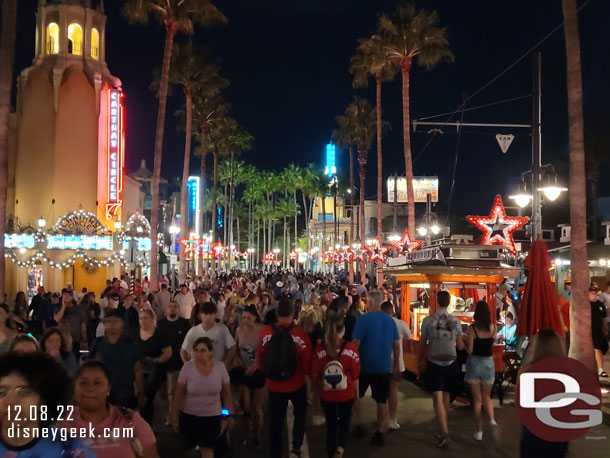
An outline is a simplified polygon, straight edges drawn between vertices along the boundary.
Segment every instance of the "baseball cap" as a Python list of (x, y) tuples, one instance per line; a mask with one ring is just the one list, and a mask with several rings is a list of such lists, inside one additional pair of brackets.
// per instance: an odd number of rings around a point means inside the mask
[(589, 287), (589, 292), (598, 292), (600, 289), (598, 284), (594, 282), (592, 282)]

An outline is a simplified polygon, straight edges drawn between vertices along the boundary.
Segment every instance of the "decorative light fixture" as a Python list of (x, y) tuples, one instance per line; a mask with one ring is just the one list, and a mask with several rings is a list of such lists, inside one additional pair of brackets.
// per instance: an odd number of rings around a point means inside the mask
[(467, 220), (482, 231), (484, 235), (481, 245), (502, 245), (515, 256), (517, 252), (512, 233), (529, 222), (529, 217), (508, 217), (504, 208), (501, 196), (497, 195), (489, 215), (487, 216), (467, 216)]
[(275, 248), (271, 251), (276, 254), (280, 252), (280, 249), (279, 248)]
[(435, 224), (431, 226), (430, 229), (433, 234), (436, 235), (440, 232), (441, 229), (440, 228), (437, 224)]
[(120, 230), (122, 226), (120, 221), (119, 220), (115, 220), (117, 221), (114, 221), (114, 227), (115, 231), (119, 231)]
[(523, 179), (519, 185), (517, 193), (508, 197), (513, 200), (514, 200), (517, 205), (522, 208), (526, 207), (530, 202), (533, 198), (532, 194), (527, 192), (527, 185)]
[(418, 234), (423, 237), (427, 235), (427, 232), (429, 230), (425, 227), (421, 227), (417, 229)]
[(551, 201), (555, 201), (561, 194), (561, 192), (569, 190), (567, 188), (558, 184), (557, 176), (554, 172), (547, 174), (544, 180), (543, 186), (539, 187), (538, 190), (543, 192), (546, 198)]
[(42, 216), (38, 219), (37, 223), (39, 228), (41, 229), (45, 227), (46, 225), (46, 221)]

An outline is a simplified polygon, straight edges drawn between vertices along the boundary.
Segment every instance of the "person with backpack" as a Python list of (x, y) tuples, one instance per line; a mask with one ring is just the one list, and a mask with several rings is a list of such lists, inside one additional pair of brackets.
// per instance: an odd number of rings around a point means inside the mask
[(262, 329), (260, 336), (260, 343), (257, 348), (256, 357), (257, 365), (266, 377), (266, 385), (269, 392), (270, 446), (270, 458), (282, 458), (282, 434), (286, 415), (288, 400), (292, 403), (294, 410), (294, 419), (291, 458), (300, 458), (305, 429), (307, 398), (306, 382), (305, 378), (310, 369), (311, 351), (311, 343), (309, 337), (305, 331), (299, 327), (294, 326), (293, 319), (294, 312), (292, 303), (289, 299), (281, 298), (276, 306), (277, 323), (266, 326)]
[[(371, 387), (372, 395), (377, 404), (377, 428), (371, 440), (371, 444), (381, 446), (385, 444), (384, 435), (388, 428), (389, 416), (388, 400), (390, 392), (390, 381), (392, 373), (399, 373), (399, 367), (400, 337), (395, 323), (392, 318), (381, 310), (383, 295), (380, 291), (371, 291), (368, 297), (368, 312), (360, 317), (357, 321), (353, 332), (353, 342), (360, 354), (362, 369), (359, 379), (359, 397), (363, 398), (369, 386)], [(360, 437), (363, 433), (360, 418), (357, 418), (355, 433)], [(394, 367), (392, 367), (392, 355), (393, 359)]]
[(327, 321), (324, 337), (314, 350), (312, 365), (312, 376), (314, 388), (318, 393), (326, 419), (327, 427), (327, 452), (329, 458), (342, 458), (349, 433), (353, 405), (356, 394), (355, 388), (360, 372), (360, 362), (357, 348), (350, 342), (344, 341), (345, 325), (343, 316), (335, 316)]
[[(418, 360), (419, 374), (425, 373), (425, 384), (428, 391), (432, 392), (434, 409), (441, 431), (438, 435), (438, 448), (447, 448), (450, 442), (447, 417), (448, 413), (451, 393), (456, 391), (458, 377), (457, 350), (464, 350), (464, 344), (461, 323), (457, 318), (448, 313), (447, 308), (450, 303), (450, 292), (442, 290), (438, 292), (437, 297), (438, 311), (433, 315), (425, 317), (422, 323)], [(427, 361), (423, 361), (425, 356), (427, 347)]]

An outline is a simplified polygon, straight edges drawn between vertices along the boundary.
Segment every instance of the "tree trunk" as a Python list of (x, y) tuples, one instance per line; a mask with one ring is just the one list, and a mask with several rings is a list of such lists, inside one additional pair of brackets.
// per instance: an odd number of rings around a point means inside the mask
[(159, 90), (159, 101), (155, 140), (152, 191), (151, 224), (151, 244), (150, 287), (154, 292), (158, 286), (158, 260), (159, 248), (157, 244), (158, 236), (159, 208), (160, 201), (159, 188), (161, 173), (162, 153), (168, 86), (168, 77), (170, 68), (172, 49), (175, 34), (177, 30), (177, 25), (171, 21), (167, 21), (165, 25), (166, 27), (166, 38)]
[[(188, 86), (184, 88), (186, 103), (186, 115), (185, 138), (182, 181), (181, 186), (181, 204), (180, 208), (181, 214), (181, 230), (182, 238), (187, 238), (189, 233), (188, 228), (188, 194), (187, 189), (190, 167), (191, 137), (192, 135), (192, 90)], [(187, 266), (186, 259), (184, 255), (184, 245), (180, 243), (179, 278), (180, 285), (185, 282), (187, 274), (186, 270)]]
[[(365, 207), (364, 209), (365, 201), (365, 178), (367, 158), (366, 155), (366, 151), (359, 148), (358, 155), (360, 182), (360, 193), (359, 218), (360, 232), (359, 236), (361, 245), (364, 247), (366, 243), (365, 238)], [(361, 279), (363, 285), (366, 274), (366, 267), (365, 263), (361, 263)]]
[(309, 223), (310, 225), (308, 209), (305, 192), (301, 190), (302, 195), (303, 205), (305, 216), (306, 241), (306, 248), (309, 253), (310, 248)]
[[(214, 244), (217, 240), (217, 231), (218, 209), (217, 199), (218, 189), (218, 167), (219, 155), (216, 149), (213, 152), (213, 178), (212, 201), (212, 215), (211, 219), (212, 229), (212, 241)], [(214, 258), (212, 258), (212, 264), (214, 267), (215, 263)]]
[(404, 59), (401, 63), (402, 85), (403, 113), (403, 140), (405, 164), (405, 173), (407, 185), (408, 213), (408, 225), (409, 233), (415, 234), (415, 208), (413, 182), (413, 172), (412, 155), (410, 139), (410, 110), (409, 87), (409, 82), (411, 63), (411, 59)]
[(227, 184), (226, 183), (223, 187), (224, 191), (223, 196), (223, 242), (226, 246), (227, 242), (227, 192), (228, 192), (227, 188)]
[(355, 241), (354, 232), (354, 187), (354, 159), (353, 155), (354, 151), (354, 148), (351, 144), (349, 148), (350, 172), (350, 205), (351, 209), (350, 232), (350, 237), (349, 244), (351, 245)]
[(377, 235), (381, 241), (382, 239), (382, 221), (383, 217), (382, 208), (382, 174), (383, 176), (382, 167), (382, 122), (381, 99), (381, 78), (380, 74), (376, 74), (376, 115), (377, 159)]
[[(203, 237), (205, 232), (204, 223), (205, 219), (204, 214), (204, 207), (205, 201), (204, 199), (206, 187), (206, 163), (205, 163), (207, 154), (206, 149), (206, 131), (207, 127), (204, 123), (201, 127), (201, 141), (200, 174), (200, 205), (199, 226), (201, 230), (200, 236)], [(204, 271), (204, 259), (202, 255), (198, 262), (198, 269), (201, 276)]]
[(572, 278), (570, 320), (571, 324), (570, 345), (570, 356), (579, 360), (592, 370), (597, 373), (591, 337), (591, 312), (588, 297), (589, 276), (586, 241), (586, 190), (585, 167), (584, 132), (582, 106), (582, 83), (577, 8), (577, 0), (562, 0), (567, 59), (567, 87), (570, 149), (569, 157), (570, 163), (569, 185), (570, 191), (571, 243), (571, 266)]
[(2, 29), (0, 39), (0, 292), (5, 292), (5, 257), (4, 236), (6, 229), (6, 212), (8, 177), (8, 120), (10, 111), (13, 75), (14, 53), (16, 33), (17, 0), (3, 0), (2, 9)]
[(323, 225), (323, 241), (321, 249), (321, 254), (322, 256), (323, 252), (327, 250), (326, 241), (326, 221), (327, 223), (326, 216), (326, 194), (324, 191), (322, 195), (322, 199)]
[(294, 221), (294, 247), (295, 251), (298, 246), (298, 228), (297, 224), (298, 216), (297, 192), (296, 187), (293, 193), (293, 201), (295, 210)]

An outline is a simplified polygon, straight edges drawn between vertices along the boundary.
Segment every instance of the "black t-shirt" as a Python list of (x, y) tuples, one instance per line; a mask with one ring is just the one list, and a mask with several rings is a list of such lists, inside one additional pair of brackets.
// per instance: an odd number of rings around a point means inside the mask
[(136, 408), (137, 406), (134, 389), (134, 382), (135, 378), (134, 367), (136, 363), (142, 361), (142, 356), (138, 343), (124, 333), (113, 345), (108, 341), (106, 336), (96, 339), (90, 353), (93, 358), (102, 361), (107, 367), (111, 374), (111, 395), (113, 404), (130, 408)]
[(167, 371), (179, 371), (183, 364), (180, 355), (180, 351), (184, 339), (189, 329), (191, 328), (189, 320), (180, 317), (174, 321), (170, 321), (167, 319), (160, 320), (157, 325), (157, 330), (163, 332), (172, 348), (172, 357), (166, 362), (165, 366)]
[(154, 333), (148, 340), (137, 339), (140, 347), (140, 351), (143, 357), (156, 358), (160, 357), (162, 353), (163, 348), (170, 346), (170, 341), (165, 332), (158, 329), (156, 329)]
[(590, 302), (591, 306), (591, 325), (594, 344), (596, 343), (595, 340), (605, 340), (603, 324), (603, 321), (606, 317), (606, 308), (604, 304), (600, 301), (596, 301), (594, 302)]

